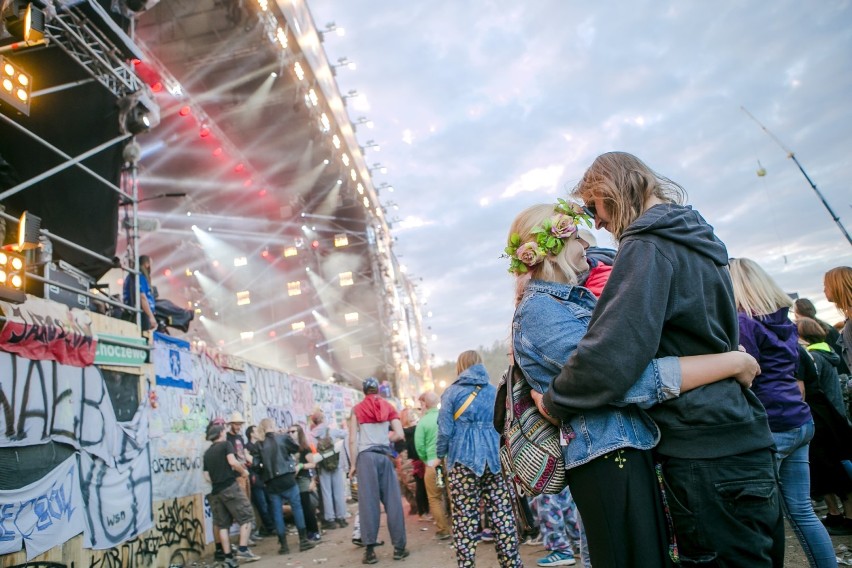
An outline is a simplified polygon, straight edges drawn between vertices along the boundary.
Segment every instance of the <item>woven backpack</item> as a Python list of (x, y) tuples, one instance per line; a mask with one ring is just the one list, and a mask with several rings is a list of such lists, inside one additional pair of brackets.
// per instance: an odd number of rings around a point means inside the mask
[(500, 459), (504, 470), (527, 495), (559, 494), (567, 485), (565, 466), (560, 443), (560, 430), (540, 414), (530, 394), (531, 388), (517, 365), (513, 362), (506, 373), (498, 391), (495, 407), (495, 426), (501, 434)]

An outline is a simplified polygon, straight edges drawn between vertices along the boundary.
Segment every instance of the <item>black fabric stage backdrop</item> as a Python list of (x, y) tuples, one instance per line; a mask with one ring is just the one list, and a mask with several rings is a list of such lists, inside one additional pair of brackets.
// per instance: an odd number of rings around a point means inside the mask
[[(42, 218), (42, 227), (57, 235), (111, 259), (115, 257), (117, 240), (119, 197), (116, 192), (78, 167), (71, 166), (2, 201), (8, 213), (17, 217), (26, 210)], [(7, 105), (0, 105), (1, 113), (73, 157), (120, 135), (116, 97), (95, 80), (84, 84), (33, 98), (29, 117), (18, 114)], [(0, 192), (36, 176), (65, 161), (62, 156), (0, 119)], [(57, 47), (48, 47), (17, 53), (8, 57), (31, 75), (33, 91), (91, 78), (86, 70)], [(83, 161), (85, 165), (118, 186), (122, 164), (123, 143), (118, 143)], [(62, 259), (96, 279), (100, 278), (112, 265), (55, 242), (53, 259)], [(12, 242), (18, 225), (9, 223), (5, 243)]]

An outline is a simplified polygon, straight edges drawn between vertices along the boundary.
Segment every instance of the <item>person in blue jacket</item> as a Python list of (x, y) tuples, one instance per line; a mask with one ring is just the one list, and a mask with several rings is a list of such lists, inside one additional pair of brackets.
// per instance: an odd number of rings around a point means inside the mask
[(451, 503), (453, 536), (459, 568), (474, 566), (480, 524), (479, 515), (480, 502), (485, 499), (494, 533), (499, 561), (502, 568), (515, 568), (524, 566), (518, 552), (519, 544), (509, 490), (501, 473), (499, 454), (499, 436), (493, 424), (496, 389), (489, 381), (489, 376), (477, 351), (468, 350), (460, 354), (457, 361), (458, 378), (442, 394), (438, 420), (437, 457), (445, 460), (448, 473), (448, 486)]

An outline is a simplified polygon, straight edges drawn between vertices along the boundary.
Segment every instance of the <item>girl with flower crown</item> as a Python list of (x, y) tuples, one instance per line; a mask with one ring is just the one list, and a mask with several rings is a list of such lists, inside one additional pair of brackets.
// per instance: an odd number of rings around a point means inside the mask
[[(686, 204), (684, 188), (655, 172), (634, 155), (623, 152), (609, 152), (596, 157), (573, 192), (593, 214), (597, 228), (607, 229), (620, 244), (612, 271), (591, 318), (589, 330), (536, 405), (555, 420), (570, 420), (576, 413), (610, 404), (635, 385), (639, 375), (654, 358), (724, 353), (737, 349), (739, 331), (726, 247), (702, 216)], [(771, 437), (765, 409), (753, 392), (729, 379), (702, 386), (647, 411), (662, 432), (655, 451), (676, 535), (679, 554), (684, 564), (701, 565), (766, 567), (783, 565), (784, 530)]]
[[(660, 431), (643, 409), (708, 383), (735, 376), (743, 385), (750, 385), (759, 366), (748, 354), (736, 352), (684, 358), (669, 357), (653, 360), (619, 402), (588, 410), (561, 424), (564, 459), (571, 488), (588, 538), (590, 557), (595, 568), (620, 567), (672, 566), (677, 549), (669, 544), (662, 498), (650, 451), (660, 439)], [(512, 326), (512, 349), (517, 364), (532, 388), (539, 393), (544, 393), (585, 334), (597, 300), (589, 290), (578, 285), (578, 275), (589, 270), (584, 251), (589, 245), (578, 237), (578, 225), (590, 220), (580, 207), (560, 200), (555, 209), (551, 203), (533, 206), (520, 213), (511, 226), (506, 252), (510, 259), (509, 271), (517, 277), (517, 303)], [(539, 565), (557, 565), (542, 558)]]

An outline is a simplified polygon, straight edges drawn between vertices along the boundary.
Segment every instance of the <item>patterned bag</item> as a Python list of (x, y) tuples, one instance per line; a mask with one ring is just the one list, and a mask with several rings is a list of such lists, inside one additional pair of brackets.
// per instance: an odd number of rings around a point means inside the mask
[(501, 434), (500, 458), (505, 473), (528, 495), (559, 494), (567, 485), (565, 466), (560, 443), (560, 430), (540, 414), (530, 394), (531, 389), (519, 367), (513, 362), (510, 366), (499, 388), (495, 408), (495, 426)]

